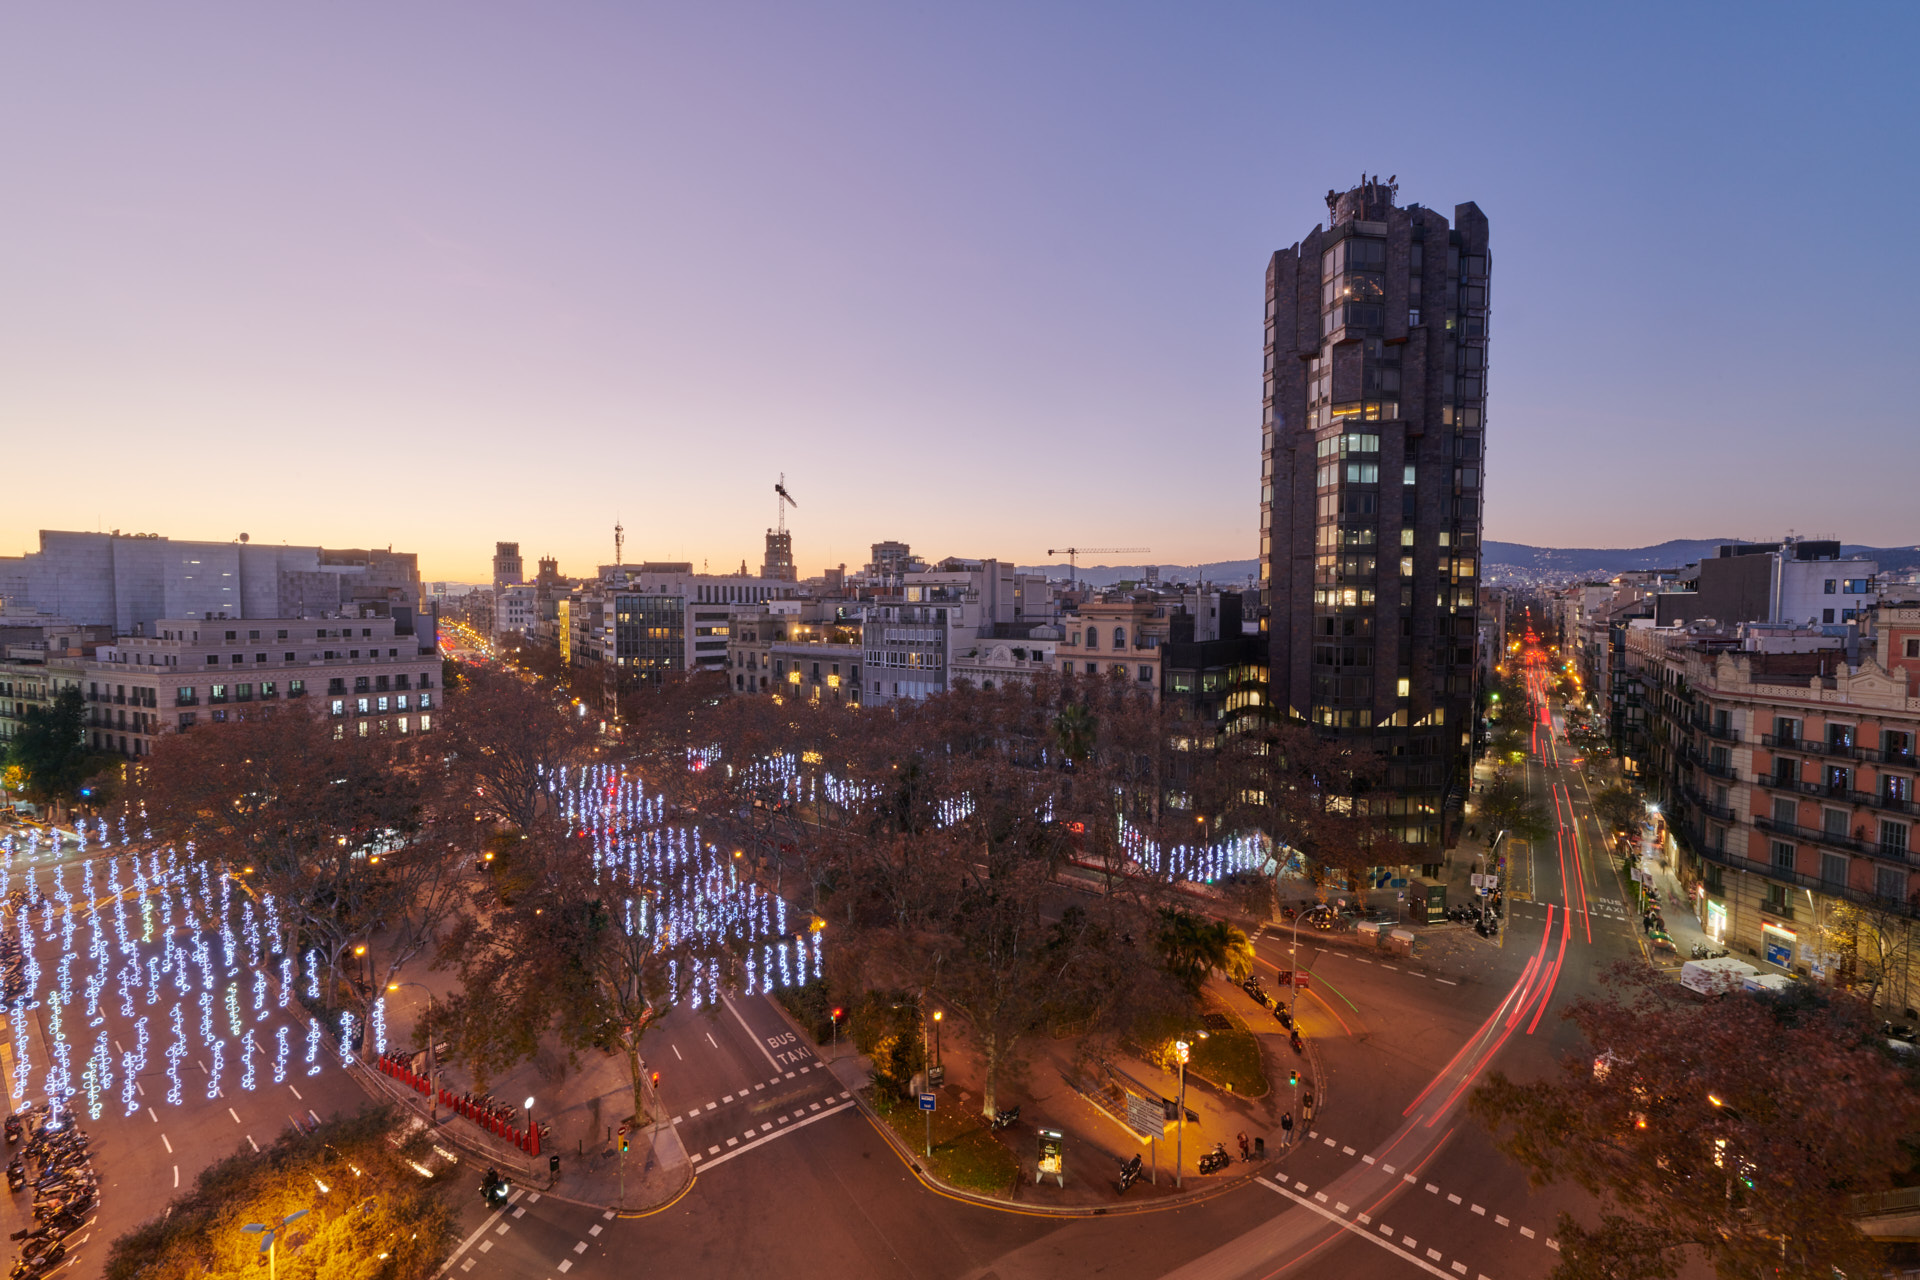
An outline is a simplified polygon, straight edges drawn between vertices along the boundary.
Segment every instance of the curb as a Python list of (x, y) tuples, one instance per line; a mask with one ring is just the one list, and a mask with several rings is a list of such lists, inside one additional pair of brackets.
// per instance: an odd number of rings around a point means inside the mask
[[(1136, 1216), (1193, 1206), (1250, 1184), (1277, 1166), (1277, 1155), (1261, 1163), (1255, 1170), (1190, 1193), (1182, 1192), (1149, 1204), (1119, 1205), (1108, 1207), (1056, 1207), (1035, 1206), (953, 1187), (931, 1174), (875, 1111), (859, 1090), (849, 1090), (858, 1110), (910, 1172), (926, 1189), (952, 1200), (982, 1208), (1023, 1216), (1055, 1218), (1086, 1218)], [(776, 999), (770, 1002), (797, 1033), (812, 1038)]]
[[(475, 1157), (486, 1160), (489, 1164), (511, 1168), (527, 1186), (539, 1191), (542, 1197), (581, 1207), (613, 1211), (618, 1217), (646, 1217), (670, 1207), (690, 1191), (695, 1180), (690, 1165), (687, 1182), (658, 1201), (636, 1208), (598, 1201), (583, 1200), (534, 1186), (542, 1172), (519, 1159), (490, 1150), (455, 1130), (443, 1128), (419, 1114), (417, 1109), (404, 1094), (389, 1099), (404, 1112), (426, 1123), (430, 1132)], [(350, 1073), (369, 1096), (383, 1097), (384, 1089), (361, 1064), (355, 1063), (360, 1069)]]

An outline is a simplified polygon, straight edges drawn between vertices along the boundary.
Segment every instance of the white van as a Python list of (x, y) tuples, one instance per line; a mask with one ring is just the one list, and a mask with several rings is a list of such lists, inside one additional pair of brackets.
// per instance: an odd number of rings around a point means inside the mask
[(1741, 989), (1748, 977), (1757, 976), (1758, 970), (1753, 966), (1728, 956), (1714, 959), (1690, 961), (1682, 965), (1680, 980), (1682, 986), (1702, 995), (1716, 995)]

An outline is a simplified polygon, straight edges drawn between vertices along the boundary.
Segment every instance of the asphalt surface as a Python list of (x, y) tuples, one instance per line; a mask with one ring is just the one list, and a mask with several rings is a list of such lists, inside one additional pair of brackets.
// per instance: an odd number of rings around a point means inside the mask
[[(1572, 999), (1595, 992), (1604, 967), (1642, 954), (1581, 782), (1553, 741), (1550, 721), (1538, 726), (1527, 784), (1556, 817), (1556, 837), (1524, 851), (1529, 900), (1509, 899), (1506, 936), (1496, 944), (1459, 930), (1432, 930), (1412, 961), (1327, 944), (1302, 931), (1300, 944), (1316, 980), (1297, 1008), (1312, 1045), (1317, 1111), (1285, 1151), (1273, 1139), (1258, 1180), (1176, 1209), (1133, 1215), (1116, 1192), (1111, 1216), (1062, 1219), (978, 1206), (926, 1189), (765, 997), (734, 999), (706, 1012), (676, 1011), (648, 1035), (649, 1066), (660, 1071), (663, 1109), (695, 1164), (696, 1180), (679, 1200), (645, 1217), (619, 1217), (520, 1186), (498, 1212), (463, 1194), (460, 1242), (445, 1275), (514, 1278), (747, 1275), (765, 1272), (798, 1277), (898, 1276), (964, 1280), (1131, 1276), (1208, 1280), (1306, 1275), (1507, 1279), (1542, 1275), (1557, 1262), (1552, 1231), (1560, 1210), (1591, 1214), (1586, 1197), (1567, 1187), (1536, 1190), (1463, 1111), (1464, 1098), (1489, 1069), (1536, 1076), (1579, 1047), (1578, 1034), (1559, 1016)], [(365, 1095), (337, 1069), (208, 1099), (204, 1066), (177, 1108), (147, 1106), (167, 1085), (158, 1054), (134, 1117), (113, 1106), (90, 1129), (105, 1187), (100, 1216), (71, 1274), (97, 1274), (105, 1240), (151, 1214), (213, 1158), (268, 1140), (295, 1116), (361, 1106)], [(1289, 933), (1258, 939), (1261, 969), (1298, 967)], [(1110, 1169), (1068, 1169), (1068, 1177), (1111, 1181)], [(1295, 1060), (1276, 1035), (1274, 1065), (1283, 1073)]]
[[(478, 1233), (448, 1272), (481, 1277), (680, 1275), (898, 1276), (966, 1280), (1131, 1276), (1218, 1280), (1295, 1275), (1488, 1278), (1543, 1276), (1557, 1261), (1553, 1227), (1563, 1208), (1585, 1217), (1593, 1206), (1568, 1186), (1536, 1191), (1462, 1108), (1467, 1092), (1492, 1068), (1523, 1077), (1551, 1070), (1580, 1040), (1560, 1015), (1572, 999), (1598, 991), (1597, 975), (1613, 962), (1642, 954), (1583, 787), (1543, 723), (1527, 784), (1556, 818), (1556, 837), (1531, 849), (1530, 901), (1509, 901), (1507, 935), (1497, 944), (1458, 930), (1432, 931), (1413, 961), (1331, 945), (1302, 930), (1299, 943), (1316, 978), (1297, 1008), (1316, 1061), (1317, 1114), (1289, 1151), (1273, 1150), (1259, 1180), (1193, 1205), (1148, 1214), (1062, 1219), (980, 1207), (927, 1190), (858, 1109), (832, 1110), (839, 1085), (811, 1062), (764, 1000), (739, 1000), (716, 1019), (674, 1015), (651, 1053), (690, 1150), (703, 1156), (695, 1183), (682, 1199), (648, 1218), (606, 1219), (596, 1211), (526, 1196), (504, 1217), (469, 1205), (466, 1230)], [(1258, 939), (1261, 969), (1297, 967), (1290, 932)], [(762, 1131), (768, 1114), (795, 1119), (804, 1099), (810, 1124)], [(1107, 1169), (1069, 1170), (1069, 1177), (1110, 1179)], [(1280, 1071), (1295, 1060), (1275, 1036)]]

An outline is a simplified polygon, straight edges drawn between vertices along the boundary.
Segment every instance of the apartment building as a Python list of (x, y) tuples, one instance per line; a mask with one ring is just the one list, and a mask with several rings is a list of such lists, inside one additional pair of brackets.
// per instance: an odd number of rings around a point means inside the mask
[(1169, 636), (1169, 603), (1147, 592), (1128, 596), (1086, 601), (1061, 618), (1062, 637), (1054, 651), (1063, 678), (1119, 677), (1136, 686), (1156, 703), (1161, 695), (1162, 648)]
[[(1840, 903), (1877, 914), (1903, 935), (1920, 915), (1920, 847), (1914, 785), (1920, 774), (1920, 602), (1878, 603), (1860, 618), (1865, 634), (1851, 638), (1795, 628), (1636, 628), (1627, 638), (1630, 665), (1647, 692), (1648, 729), (1636, 746), (1647, 782), (1662, 796), (1683, 875), (1694, 887), (1693, 908), (1708, 932), (1769, 965), (1818, 978), (1847, 982), (1862, 960), (1846, 953), (1832, 925)], [(1915, 993), (1903, 968), (1892, 994), (1903, 1008)]]

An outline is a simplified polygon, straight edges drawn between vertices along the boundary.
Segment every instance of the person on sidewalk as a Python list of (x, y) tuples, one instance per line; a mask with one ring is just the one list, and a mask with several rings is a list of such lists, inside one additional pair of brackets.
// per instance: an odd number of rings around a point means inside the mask
[(1311, 1122), (1313, 1113), (1313, 1100), (1314, 1096), (1311, 1090), (1307, 1090), (1303, 1098), (1302, 1123)]
[(1245, 1131), (1240, 1131), (1237, 1136), (1240, 1157), (1243, 1163), (1251, 1161), (1251, 1149), (1249, 1137)]
[(1292, 1133), (1294, 1124), (1291, 1112), (1283, 1112), (1280, 1123), (1281, 1133), (1281, 1145), (1283, 1148), (1292, 1146)]

